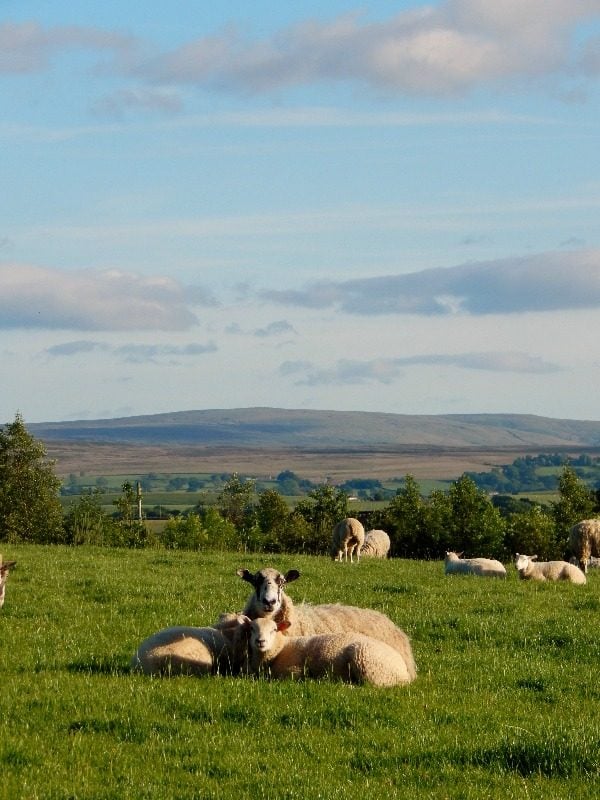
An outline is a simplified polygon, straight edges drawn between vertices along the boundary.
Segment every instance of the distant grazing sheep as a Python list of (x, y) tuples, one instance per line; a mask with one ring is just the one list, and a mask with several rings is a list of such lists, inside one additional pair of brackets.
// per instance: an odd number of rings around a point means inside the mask
[(6, 583), (10, 569), (16, 565), (17, 561), (12, 561), (2, 562), (2, 557), (0, 554), (0, 608), (4, 605), (6, 588)]
[(378, 529), (372, 529), (365, 534), (364, 544), (361, 549), (361, 556), (366, 557), (387, 558), (389, 554), (391, 544), (389, 536), (385, 531)]
[(572, 527), (570, 533), (569, 546), (570, 550), (577, 559), (578, 565), (584, 573), (587, 572), (589, 561), (592, 556), (597, 558), (600, 557), (600, 519), (587, 519), (579, 522)]
[(515, 557), (515, 566), (521, 579), (527, 580), (544, 581), (558, 581), (562, 580), (577, 584), (586, 584), (586, 577), (580, 568), (566, 561), (535, 562), (537, 555), (523, 555), (517, 553)]
[(398, 652), (385, 643), (361, 634), (353, 633), (323, 634), (305, 637), (291, 637), (283, 635), (290, 625), (288, 621), (276, 622), (271, 618), (258, 618), (252, 621), (246, 618), (250, 630), (249, 647), (251, 669), (257, 673), (266, 672), (272, 677), (277, 678), (309, 676), (315, 678), (331, 676), (348, 682), (386, 687), (409, 683), (415, 676)]
[(365, 532), (362, 523), (356, 518), (348, 517), (336, 524), (334, 528), (332, 537), (331, 554), (332, 558), (337, 561), (347, 560), (350, 555), (350, 562), (353, 562), (353, 556), (355, 552), (359, 562), (361, 551), (365, 538)]
[(298, 579), (301, 574), (296, 570), (289, 570), (285, 575), (272, 568), (264, 568), (253, 574), (246, 569), (238, 569), (237, 574), (254, 587), (254, 592), (250, 596), (242, 613), (252, 619), (260, 617), (269, 618), (279, 622), (285, 621), (290, 623), (284, 634), (288, 636), (307, 636), (326, 633), (360, 633), (386, 643), (400, 653), (406, 665), (411, 681), (416, 675), (416, 668), (409, 639), (405, 632), (397, 626), (384, 614), (376, 610), (338, 604), (328, 604), (314, 605), (303, 603), (296, 605), (284, 591), (285, 584)]
[(491, 577), (506, 578), (506, 570), (502, 563), (497, 560), (477, 557), (478, 558), (460, 558), (461, 554), (451, 551), (447, 551), (444, 558), (445, 572), (446, 575), (453, 574), (470, 574), (485, 577)]
[(213, 674), (234, 674), (247, 670), (247, 628), (236, 615), (225, 615), (220, 628), (206, 627), (177, 626), (163, 629), (145, 639), (138, 647), (131, 661), (131, 669), (140, 671), (148, 675), (190, 675), (199, 676)]

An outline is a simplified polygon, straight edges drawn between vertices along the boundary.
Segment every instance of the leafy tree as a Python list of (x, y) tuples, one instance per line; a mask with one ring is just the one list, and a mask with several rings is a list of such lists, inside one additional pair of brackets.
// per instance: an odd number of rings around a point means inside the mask
[(193, 512), (184, 517), (171, 518), (166, 524), (162, 536), (163, 545), (168, 549), (200, 550), (208, 543), (209, 537), (198, 514)]
[(62, 511), (59, 499), (60, 480), (54, 474), (54, 462), (47, 460), (44, 445), (33, 438), (27, 430), (21, 415), (17, 414), (13, 422), (0, 429), (0, 541), (19, 542), (51, 543), (63, 541), (65, 536)]
[(242, 480), (237, 473), (233, 473), (218, 496), (218, 508), (223, 518), (233, 523), (236, 528), (241, 532), (251, 527), (252, 503), (255, 491), (255, 482), (251, 480)]
[(595, 505), (595, 498), (594, 493), (577, 475), (574, 469), (568, 466), (563, 469), (559, 478), (559, 500), (552, 504), (553, 514), (556, 527), (556, 539), (560, 552), (564, 554), (567, 549), (570, 529), (575, 523), (592, 515)]
[(323, 485), (311, 491), (307, 499), (299, 502), (296, 506), (295, 510), (308, 524), (312, 530), (309, 542), (310, 552), (319, 553), (328, 552), (331, 543), (333, 528), (338, 522), (348, 516), (348, 497), (344, 492), (330, 485)]
[(71, 507), (65, 519), (65, 528), (68, 543), (76, 545), (84, 544), (105, 545), (112, 543), (115, 538), (115, 523), (107, 513), (102, 509), (100, 499), (101, 493), (97, 490), (89, 490), (80, 495), (78, 502)]
[(403, 557), (421, 558), (433, 556), (427, 523), (426, 506), (419, 487), (413, 475), (407, 474), (404, 480), (404, 485), (397, 492), (390, 502), (386, 510), (383, 526), (389, 534), (392, 544), (392, 554)]
[(554, 520), (550, 514), (545, 512), (540, 506), (534, 506), (527, 510), (510, 515), (505, 540), (508, 551), (512, 556), (517, 552), (530, 555), (536, 554), (540, 560), (547, 560), (562, 557), (557, 551)]

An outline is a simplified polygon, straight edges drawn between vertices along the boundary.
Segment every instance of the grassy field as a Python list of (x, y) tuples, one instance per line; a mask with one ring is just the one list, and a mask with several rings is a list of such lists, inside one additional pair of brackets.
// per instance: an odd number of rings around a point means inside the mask
[[(512, 566), (506, 581), (444, 576), (441, 563), (394, 561), (341, 565), (319, 557), (257, 556), (2, 545), (4, 558), (19, 560), (9, 579), (5, 606), (0, 612), (0, 798), (80, 800), (271, 798), (275, 800), (354, 798), (507, 798), (569, 800), (595, 797), (600, 777), (600, 687), (598, 683), (600, 574), (590, 574), (587, 586), (520, 583)], [(295, 601), (344, 602), (381, 609), (410, 634), (419, 670), (415, 684), (389, 690), (319, 681), (273, 683), (242, 677), (152, 679), (129, 672), (129, 659), (141, 639), (162, 627), (175, 624), (211, 624), (222, 610), (241, 609), (249, 587), (235, 576), (237, 566), (258, 567), (299, 568), (303, 578), (288, 589)]]

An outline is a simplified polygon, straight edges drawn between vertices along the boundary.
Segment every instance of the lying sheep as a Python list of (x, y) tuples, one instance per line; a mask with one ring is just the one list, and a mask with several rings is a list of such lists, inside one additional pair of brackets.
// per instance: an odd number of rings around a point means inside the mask
[(390, 646), (369, 636), (353, 633), (324, 634), (312, 636), (292, 637), (283, 635), (291, 626), (287, 620), (277, 622), (271, 618), (258, 618), (253, 621), (246, 617), (250, 632), (249, 641), (250, 668), (257, 673), (266, 672), (273, 678), (298, 677), (307, 676), (317, 678), (331, 676), (348, 682), (385, 687), (409, 683), (414, 677), (401, 655)]
[(378, 529), (372, 529), (365, 534), (364, 544), (361, 549), (361, 556), (366, 557), (387, 558), (389, 554), (391, 544), (389, 536), (385, 531)]
[(138, 647), (130, 663), (131, 669), (141, 671), (147, 675), (190, 675), (199, 676), (213, 674), (235, 674), (247, 670), (247, 629), (238, 615), (225, 615), (219, 627), (202, 627), (180, 626), (165, 628), (145, 639)]
[(537, 555), (523, 555), (517, 553), (515, 557), (515, 566), (521, 579), (541, 581), (557, 581), (562, 580), (569, 581), (576, 584), (586, 584), (586, 576), (579, 567), (565, 561), (536, 562)]
[(569, 548), (576, 558), (579, 566), (584, 573), (587, 572), (588, 565), (591, 557), (600, 557), (600, 519), (587, 519), (579, 522), (571, 528), (569, 542)]
[(237, 569), (237, 575), (254, 586), (254, 591), (248, 599), (242, 614), (252, 619), (259, 618), (269, 618), (278, 623), (286, 621), (289, 625), (285, 630), (285, 634), (293, 637), (329, 633), (360, 633), (386, 643), (400, 654), (406, 666), (411, 680), (416, 677), (416, 668), (409, 638), (406, 634), (381, 612), (374, 610), (338, 604), (313, 605), (304, 603), (294, 605), (291, 599), (284, 591), (285, 584), (298, 579), (301, 574), (296, 570), (290, 570), (284, 575), (272, 568), (264, 568), (253, 574), (246, 569)]
[(5, 600), (6, 583), (10, 569), (16, 565), (17, 561), (12, 561), (2, 562), (2, 557), (0, 554), (0, 609), (3, 605)]
[(497, 560), (479, 557), (462, 559), (461, 554), (451, 551), (446, 551), (444, 562), (445, 568), (445, 574), (471, 574), (484, 577), (493, 577), (506, 578), (506, 570), (502, 563)]
[(348, 554), (350, 557), (350, 562), (353, 562), (353, 556), (355, 552), (359, 562), (360, 560), (361, 549), (365, 539), (365, 532), (362, 523), (356, 518), (348, 517), (336, 524), (333, 531), (331, 550), (331, 557), (337, 561), (348, 560)]

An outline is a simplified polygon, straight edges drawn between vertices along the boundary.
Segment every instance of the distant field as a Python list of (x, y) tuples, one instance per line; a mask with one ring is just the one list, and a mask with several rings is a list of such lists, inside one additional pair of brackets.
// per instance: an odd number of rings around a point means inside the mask
[(267, 479), (287, 470), (316, 483), (323, 483), (329, 480), (338, 484), (355, 477), (368, 477), (384, 481), (411, 474), (417, 479), (454, 480), (467, 471), (486, 471), (496, 466), (510, 463), (516, 458), (531, 451), (527, 448), (502, 450), (419, 448), (381, 450), (353, 449), (330, 451), (283, 449), (234, 449), (223, 447), (164, 446), (51, 441), (46, 444), (48, 456), (56, 461), (56, 473), (65, 479), (71, 473), (91, 476), (150, 473), (191, 474), (231, 472)]
[[(325, 558), (284, 555), (266, 558), (253, 555), (2, 545), (4, 557), (17, 559), (0, 616), (0, 720), (0, 799), (5, 800), (149, 800), (171, 798), (286, 800), (355, 800), (359, 798), (415, 800), (588, 800), (597, 796), (600, 773), (600, 694), (598, 690), (600, 571), (592, 571), (587, 586), (521, 583), (510, 565), (507, 581), (443, 575), (442, 563), (395, 560), (344, 565)], [(240, 677), (152, 679), (129, 672), (129, 660), (140, 640), (168, 624), (211, 624), (221, 611), (242, 608), (249, 587), (235, 576), (236, 567), (258, 568), (268, 563), (282, 570), (297, 567), (303, 576), (288, 592), (298, 602), (343, 602), (380, 609), (410, 634), (418, 668), (418, 679), (408, 687), (377, 689), (324, 681), (269, 681)]]

